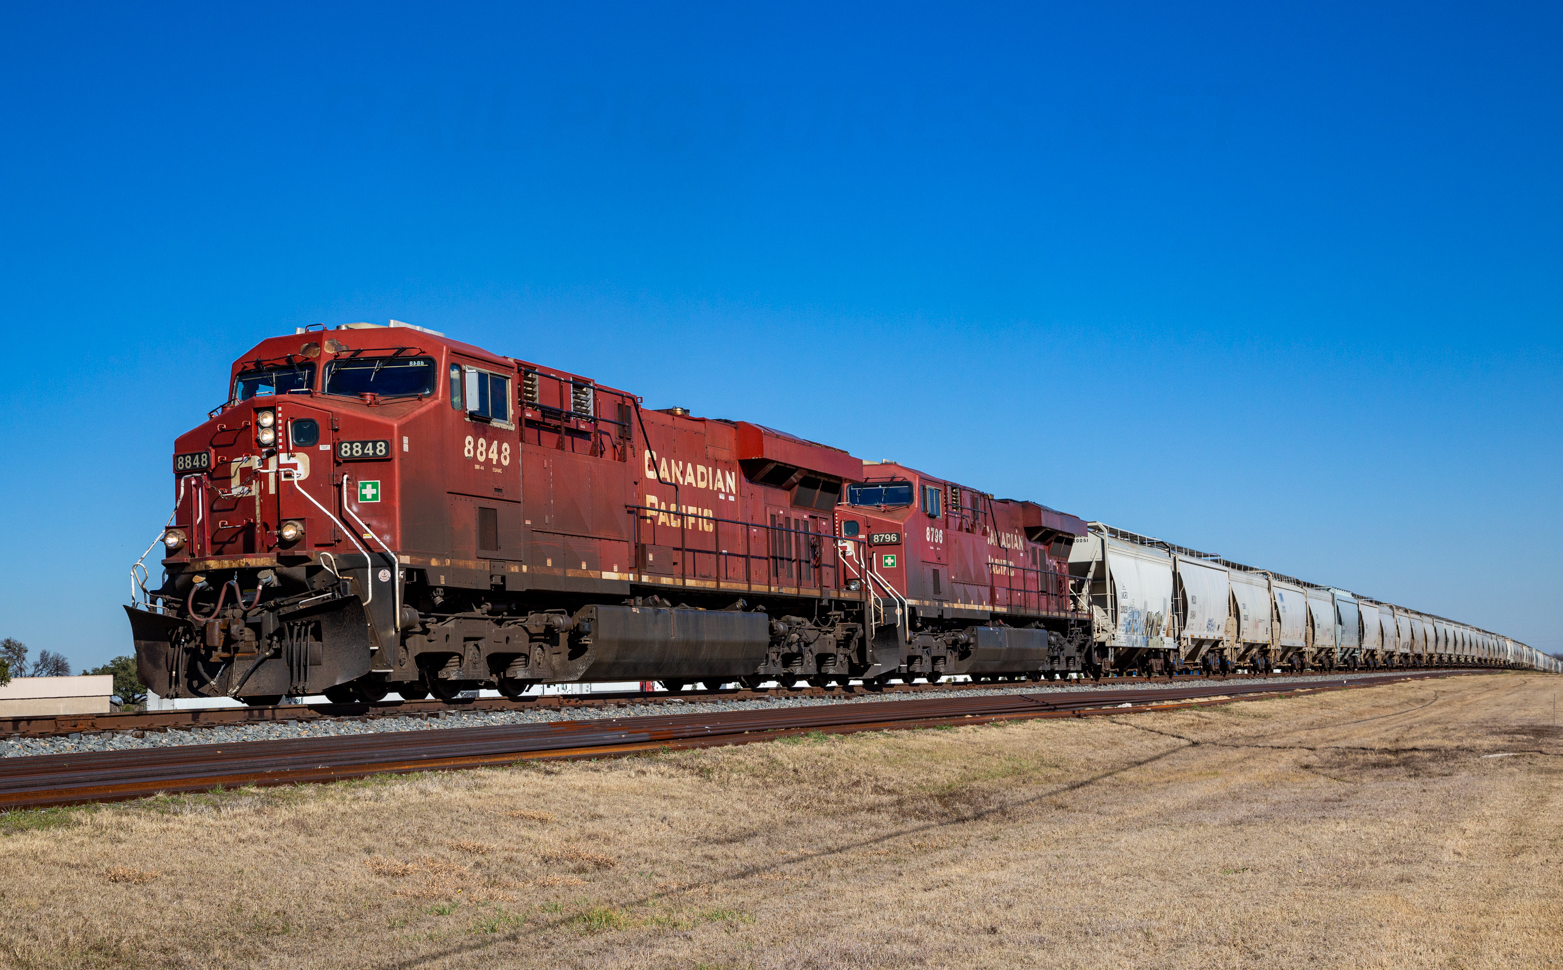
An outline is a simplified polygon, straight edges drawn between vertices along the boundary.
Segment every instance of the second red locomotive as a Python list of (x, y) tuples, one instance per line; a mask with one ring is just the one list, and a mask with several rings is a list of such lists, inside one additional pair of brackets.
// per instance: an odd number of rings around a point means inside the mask
[(231, 696), (256, 704), (318, 692), (340, 701), (439, 695), (492, 686), (513, 697), (542, 682), (657, 680), (668, 685), (861, 680), (871, 689), (893, 678), (1031, 676), (1090, 668), (1088, 617), (1075, 610), (1068, 583), (1069, 547), (1087, 531), (1082, 520), (1030, 502), (1006, 500), (893, 463), (865, 463), (845, 452), (751, 423), (694, 417), (683, 409), (645, 410), (634, 394), (395, 322), (304, 331), (265, 340), (233, 364), (226, 402), (175, 443), (175, 510), (163, 535), (162, 580), (155, 587), (139, 572), (138, 601), (128, 608), (142, 680), (160, 696)]

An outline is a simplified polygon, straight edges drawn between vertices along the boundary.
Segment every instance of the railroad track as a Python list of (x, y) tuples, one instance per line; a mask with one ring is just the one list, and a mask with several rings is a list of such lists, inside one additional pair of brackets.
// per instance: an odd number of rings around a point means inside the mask
[[(937, 684), (892, 684), (872, 693), (860, 685), (847, 687), (690, 690), (679, 692), (608, 692), (580, 695), (548, 695), (517, 700), (495, 697), (450, 701), (429, 700), (347, 704), (286, 704), (262, 707), (225, 707), (147, 712), (119, 712), (94, 714), (0, 717), (0, 738), (44, 738), (75, 734), (104, 734), (165, 731), (324, 720), (365, 720), (388, 717), (425, 717), (448, 713), (553, 710), (682, 704), (714, 700), (759, 700), (778, 697), (840, 698), (1018, 687), (1030, 682), (1015, 680), (996, 682), (944, 682)], [(1116, 684), (1266, 682), (1271, 675), (1233, 674), (1222, 677), (1111, 677), (1095, 683), (1099, 689)], [(1387, 677), (1410, 674), (1466, 672), (1447, 670), (1385, 672)], [(1093, 681), (1042, 681), (1047, 685), (1080, 687)], [(1331, 675), (1318, 672), (1317, 676), (1326, 679)]]
[(242, 786), (326, 782), (376, 774), (502, 766), (533, 759), (594, 758), (770, 740), (806, 732), (836, 733), (998, 722), (1008, 720), (1134, 713), (1226, 702), (1262, 695), (1296, 695), (1455, 675), (1462, 671), (1431, 671), (1279, 684), (1258, 679), (1158, 689), (1006, 694), (770, 709), (706, 712), (246, 742), (0, 759), (0, 809), (32, 808)]

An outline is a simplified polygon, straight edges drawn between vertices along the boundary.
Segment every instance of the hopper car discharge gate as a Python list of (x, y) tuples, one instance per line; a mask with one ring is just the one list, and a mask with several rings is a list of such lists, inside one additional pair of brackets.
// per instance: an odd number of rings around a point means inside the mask
[[(1401, 657), (1408, 664), (1454, 662), (1485, 649), (1497, 664), (1533, 660), (1529, 648), (1457, 625), (1093, 524), (1030, 502), (1005, 500), (890, 462), (864, 463), (845, 452), (746, 422), (696, 418), (683, 409), (643, 410), (637, 397), (580, 376), (506, 357), (395, 322), (391, 327), (354, 325), (267, 339), (232, 366), (229, 399), (174, 443), (175, 510), (132, 574), (131, 626), (142, 680), (162, 696), (230, 696), (256, 704), (316, 692), (338, 700), (455, 695), (485, 685), (517, 697), (539, 683), (627, 680), (714, 684), (813, 681), (1014, 677), (1131, 669), (1186, 669), (1207, 657), (1313, 666)], [(161, 544), (163, 577), (155, 584), (144, 561)]]

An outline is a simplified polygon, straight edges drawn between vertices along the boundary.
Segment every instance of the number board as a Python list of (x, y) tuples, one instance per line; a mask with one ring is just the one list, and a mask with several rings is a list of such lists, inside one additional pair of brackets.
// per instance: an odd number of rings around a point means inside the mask
[(901, 541), (901, 534), (896, 532), (888, 533), (872, 533), (869, 538), (872, 545), (888, 545), (899, 544)]
[(338, 442), (336, 449), (337, 458), (344, 461), (361, 460), (377, 460), (391, 458), (390, 440), (380, 439), (378, 440), (346, 440)]
[(201, 452), (175, 455), (173, 464), (174, 470), (177, 474), (210, 470), (211, 466), (211, 458), (209, 450)]

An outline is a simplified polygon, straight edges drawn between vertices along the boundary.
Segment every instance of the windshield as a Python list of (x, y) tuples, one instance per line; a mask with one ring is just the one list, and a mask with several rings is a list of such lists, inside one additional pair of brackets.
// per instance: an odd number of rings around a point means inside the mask
[(325, 393), (350, 396), (373, 393), (382, 398), (434, 394), (437, 371), (433, 358), (357, 358), (333, 361), (326, 369)]
[(315, 365), (311, 363), (244, 371), (235, 380), (233, 396), (234, 404), (258, 395), (283, 394), (311, 389), (314, 383)]
[(912, 501), (912, 486), (908, 484), (891, 484), (887, 485), (851, 485), (848, 490), (848, 501), (852, 506), (885, 506), (889, 507), (910, 505)]

